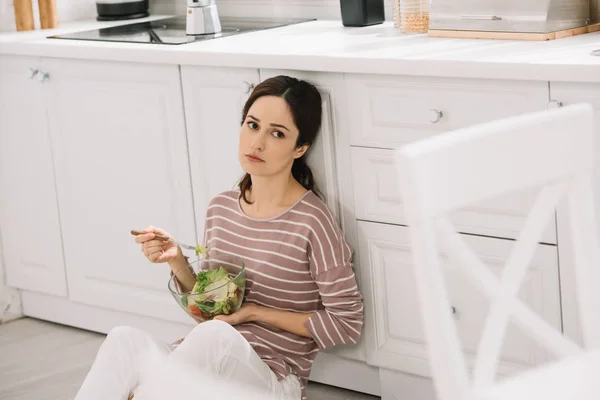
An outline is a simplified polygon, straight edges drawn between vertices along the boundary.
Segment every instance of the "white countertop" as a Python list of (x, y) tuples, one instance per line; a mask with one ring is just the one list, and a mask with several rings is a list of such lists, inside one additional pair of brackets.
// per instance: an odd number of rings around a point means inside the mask
[[(49, 39), (45, 36), (124, 24), (92, 21), (69, 22), (54, 30), (0, 34), (0, 54), (12, 54), (51, 57), (208, 66), (243, 67), (355, 73), (398, 74), (425, 76), (589, 82), (600, 82), (600, 57), (589, 55), (593, 50), (600, 49), (600, 32), (546, 42), (430, 38), (426, 35), (404, 35), (390, 23), (362, 28), (345, 28), (340, 21), (316, 21), (200, 42), (180, 45), (167, 45)], [(135, 21), (140, 22), (169, 16), (155, 16)]]

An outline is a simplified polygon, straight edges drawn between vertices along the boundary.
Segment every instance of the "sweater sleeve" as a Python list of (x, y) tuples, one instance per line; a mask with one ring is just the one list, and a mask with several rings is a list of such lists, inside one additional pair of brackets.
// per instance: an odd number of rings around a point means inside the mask
[(317, 344), (319, 348), (323, 349), (340, 344), (355, 344), (360, 337), (363, 323), (363, 298), (359, 291), (351, 260), (352, 252), (345, 240), (342, 232), (337, 225), (331, 214), (327, 213), (314, 224), (309, 240), (309, 262), (311, 274), (319, 290), (322, 308), (315, 313), (306, 321), (305, 326)]

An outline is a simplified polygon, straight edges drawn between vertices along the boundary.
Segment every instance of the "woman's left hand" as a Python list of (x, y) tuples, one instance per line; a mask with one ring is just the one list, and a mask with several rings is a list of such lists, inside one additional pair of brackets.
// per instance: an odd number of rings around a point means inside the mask
[(227, 323), (233, 326), (244, 323), (254, 321), (258, 312), (260, 307), (258, 305), (250, 303), (245, 303), (239, 310), (232, 314), (228, 315), (220, 315), (215, 317), (214, 320), (219, 320)]

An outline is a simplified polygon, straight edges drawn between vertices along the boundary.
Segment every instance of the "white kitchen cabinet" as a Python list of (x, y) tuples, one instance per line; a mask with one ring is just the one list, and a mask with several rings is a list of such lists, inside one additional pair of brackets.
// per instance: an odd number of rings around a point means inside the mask
[[(365, 279), (364, 291), (366, 303), (365, 313), (370, 331), (367, 335), (367, 360), (369, 364), (392, 370), (430, 377), (427, 352), (413, 273), (413, 265), (410, 247), (409, 228), (391, 225), (365, 222), (359, 222), (360, 260)], [(539, 245), (521, 289), (520, 294), (525, 301), (550, 324), (561, 330), (561, 316), (557, 247), (550, 245)], [(446, 260), (446, 280), (458, 331), (467, 355), (475, 354), (489, 303), (486, 297), (470, 284), (467, 279)], [(548, 353), (511, 323), (509, 325), (501, 357), (499, 373), (505, 375), (546, 362), (549, 358)], [(515, 241), (471, 235), (465, 235), (464, 240), (490, 269), (500, 276)]]
[[(565, 334), (577, 342), (582, 343), (582, 339), (577, 307), (577, 298), (575, 280), (575, 271), (572, 247), (571, 237), (568, 231), (570, 222), (568, 216), (566, 202), (563, 201), (557, 210), (558, 243), (560, 250), (560, 266), (563, 318), (563, 325)], [(567, 106), (579, 103), (588, 103), (593, 106), (595, 113), (595, 148), (596, 164), (594, 180), (595, 187), (594, 189), (597, 224), (600, 230), (600, 84), (561, 82), (550, 82), (550, 89), (551, 100), (548, 104), (548, 108)]]
[(219, 193), (235, 188), (244, 172), (238, 160), (238, 146), (243, 107), (248, 96), (259, 81), (258, 69), (242, 69), (182, 66), (181, 70), (190, 161), (195, 214), (197, 223), (198, 241), (202, 243), (206, 209), (211, 199)]
[[(544, 109), (548, 102), (548, 88), (546, 82), (520, 81), (511, 82), (487, 80), (361, 75), (353, 74), (347, 76), (347, 82), (350, 134), (352, 149), (352, 167), (356, 207), (356, 219), (405, 225), (402, 197), (394, 176), (391, 149), (457, 128)], [(496, 199), (482, 201), (457, 211), (450, 216), (461, 232), (516, 239), (539, 191), (534, 188), (508, 194)], [(555, 220), (551, 220), (541, 239), (543, 243), (556, 244)]]
[(55, 163), (56, 182), (62, 229), (69, 295), (71, 301), (173, 321), (191, 322), (189, 317), (179, 309), (167, 290), (170, 269), (166, 264), (150, 264), (128, 231), (152, 225), (164, 228), (183, 242), (194, 243), (195, 233), (179, 66), (54, 59), (43, 59), (43, 69), (49, 75), (44, 85), (46, 97), (46, 108)]
[[(394, 165), (393, 150), (353, 146), (351, 150), (352, 162), (353, 183), (356, 207), (356, 218), (360, 220), (399, 224), (406, 225), (403, 196), (398, 184), (398, 178)], [(477, 202), (450, 213), (449, 217), (459, 232), (472, 233), (488, 236), (507, 238), (517, 238), (526, 220), (539, 193), (540, 188), (530, 188)], [(556, 244), (556, 224), (554, 215), (547, 222), (546, 228), (540, 238), (543, 243)], [(480, 179), (487, 179), (484, 175)]]
[(446, 131), (533, 111), (544, 110), (548, 101), (548, 82), (538, 81), (516, 81), (398, 76), (350, 74), (346, 76), (349, 104), (350, 130), (352, 145), (385, 148), (391, 148)]
[(54, 161), (51, 149), (44, 93), (46, 84), (39, 81), (42, 76), (40, 59), (34, 57), (0, 56), (0, 231), (2, 235), (7, 282), (9, 286), (60, 296), (67, 296), (67, 289), (53, 166)]
[[(280, 70), (260, 70), (261, 81), (277, 75), (286, 75), (305, 80), (315, 85), (321, 93), (322, 99), (322, 122), (320, 131), (315, 142), (307, 155), (307, 162), (313, 172), (317, 186), (323, 194), (328, 205), (344, 232), (346, 239), (354, 250), (354, 265), (359, 287), (362, 286), (361, 265), (357, 262), (358, 258), (356, 234), (356, 223), (353, 210), (352, 177), (350, 170), (350, 158), (349, 151), (345, 84), (342, 74), (336, 74)], [(351, 346), (337, 346), (328, 352), (355, 360), (366, 361), (364, 330), (363, 336), (357, 345)]]

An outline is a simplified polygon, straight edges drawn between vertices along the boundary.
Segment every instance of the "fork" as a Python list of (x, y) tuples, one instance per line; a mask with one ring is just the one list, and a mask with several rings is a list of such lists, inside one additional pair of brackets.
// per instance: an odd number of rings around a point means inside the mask
[[(176, 241), (171, 238), (159, 234), (155, 234), (155, 239), (163, 241), (173, 241), (182, 248), (184, 249), (196, 251), (197, 247), (182, 243), (178, 241)], [(135, 236), (136, 236), (147, 233), (149, 232), (145, 232), (137, 230), (131, 230), (131, 234)]]

